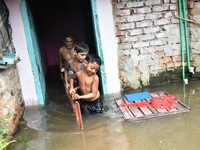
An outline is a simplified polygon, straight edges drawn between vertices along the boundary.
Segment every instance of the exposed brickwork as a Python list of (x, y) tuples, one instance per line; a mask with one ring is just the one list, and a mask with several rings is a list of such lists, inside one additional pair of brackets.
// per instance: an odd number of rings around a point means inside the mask
[[(181, 57), (179, 19), (174, 16), (178, 16), (178, 0), (153, 0), (139, 1), (135, 0), (131, 1), (123, 0), (119, 0), (114, 2), (113, 9), (115, 13), (114, 18), (116, 22), (116, 35), (118, 39), (118, 49), (119, 65), (119, 69), (121, 84), (122, 89), (133, 88), (138, 88), (149, 85), (159, 83), (173, 81), (177, 80), (178, 81), (182, 80), (181, 77), (182, 73), (181, 72), (182, 68)], [(199, 15), (198, 17), (200, 23), (200, 3), (199, 6), (195, 4), (200, 2), (191, 1), (187, 2), (190, 15), (190, 18), (196, 19), (195, 16)], [(198, 55), (191, 55), (191, 62), (195, 62), (194, 60), (200, 60), (199, 52), (196, 51), (199, 49), (200, 44), (197, 45), (200, 33), (198, 33), (198, 38), (193, 36), (192, 32), (190, 32), (190, 36), (192, 37), (194, 42), (196, 42), (195, 51)], [(191, 64), (196, 66), (200, 72), (200, 63), (198, 63), (194, 64)], [(171, 74), (166, 77), (168, 78), (162, 77), (164, 73)], [(185, 61), (184, 65), (187, 66), (187, 61)], [(200, 32), (200, 29), (197, 30)], [(188, 75), (191, 77), (191, 74)]]
[(0, 119), (7, 118), (8, 120), (8, 124), (7, 128), (11, 131), (11, 135), (15, 130), (15, 128), (16, 128), (23, 113), (24, 109), (24, 102), (22, 96), (21, 89), (18, 72), (18, 71), (15, 64), (9, 68), (5, 70), (0, 70), (0, 94), (1, 98), (0, 99)]
[[(191, 58), (191, 62), (192, 64), (195, 68), (195, 72), (200, 72), (200, 50), (199, 52), (200, 48), (199, 40), (200, 38), (200, 27), (199, 29), (200, 21), (200, 2), (197, 0), (190, 0), (189, 2), (188, 0), (188, 5), (189, 13), (188, 18), (194, 22), (189, 22), (189, 26), (190, 36), (190, 47), (191, 55), (190, 53)], [(191, 76), (196, 78), (199, 76), (197, 75), (193, 75)], [(196, 22), (197, 24), (194, 23)]]

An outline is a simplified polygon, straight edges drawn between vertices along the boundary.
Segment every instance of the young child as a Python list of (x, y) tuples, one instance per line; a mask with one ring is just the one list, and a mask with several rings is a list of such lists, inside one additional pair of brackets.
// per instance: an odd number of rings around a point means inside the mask
[[(70, 88), (69, 92), (74, 100), (79, 99), (80, 99), (81, 112), (84, 114), (101, 113), (103, 113), (103, 102), (100, 96), (100, 93), (98, 88), (99, 86), (99, 78), (97, 74), (96, 74), (99, 69), (101, 65), (101, 61), (100, 57), (96, 55), (88, 54), (85, 60), (84, 67), (84, 69), (80, 71), (76, 72), (77, 73), (73, 75), (70, 80)], [(74, 90), (74, 82), (77, 78), (79, 82), (79, 86), (80, 94), (73, 94), (77, 91)]]
[[(74, 50), (74, 56), (75, 54), (74, 58), (70, 59), (67, 63), (66, 61), (64, 76), (65, 76), (65, 82), (66, 90), (67, 92), (70, 84), (69, 83), (70, 77), (78, 71), (83, 69), (83, 67), (84, 61), (89, 51), (89, 49), (88, 45), (84, 42), (83, 41), (81, 42), (76, 42)], [(76, 80), (74, 83), (75, 88), (76, 87), (78, 86), (78, 82)]]

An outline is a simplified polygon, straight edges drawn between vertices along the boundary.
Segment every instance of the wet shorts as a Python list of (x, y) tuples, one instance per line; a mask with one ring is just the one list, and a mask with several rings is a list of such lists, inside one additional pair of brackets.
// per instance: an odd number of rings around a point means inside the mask
[(100, 96), (99, 98), (94, 101), (90, 102), (81, 100), (80, 102), (82, 103), (80, 103), (81, 109), (81, 113), (84, 114), (98, 114), (96, 113), (100, 114), (103, 113), (103, 102)]

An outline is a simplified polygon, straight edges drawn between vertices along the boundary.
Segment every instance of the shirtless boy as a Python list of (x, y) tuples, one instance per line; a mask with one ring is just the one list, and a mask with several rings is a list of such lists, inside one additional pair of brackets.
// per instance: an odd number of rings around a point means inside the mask
[(65, 82), (64, 75), (65, 61), (67, 61), (74, 57), (74, 39), (72, 34), (69, 34), (65, 35), (63, 40), (64, 44), (59, 50), (59, 64), (61, 76), (61, 80), (64, 82)]
[[(99, 78), (97, 74), (96, 74), (99, 69), (101, 65), (101, 61), (100, 57), (96, 55), (88, 54), (85, 60), (84, 65), (84, 69), (75, 73), (70, 79), (70, 89), (69, 91), (72, 96), (72, 98), (76, 100), (80, 99), (81, 112), (84, 114), (101, 113), (103, 113), (103, 101), (102, 101), (98, 87), (99, 87)], [(75, 93), (74, 86), (74, 82), (77, 78), (79, 82), (79, 86), (80, 94), (73, 94)]]
[[(70, 77), (78, 71), (83, 69), (84, 65), (84, 61), (89, 51), (89, 49), (88, 45), (84, 42), (83, 41), (81, 42), (76, 42), (74, 50), (74, 56), (75, 54), (74, 58), (70, 59), (65, 66), (65, 70), (64, 77), (65, 77), (66, 89), (68, 91), (70, 79)], [(73, 84), (75, 85), (73, 86), (78, 86), (78, 82), (77, 82)]]

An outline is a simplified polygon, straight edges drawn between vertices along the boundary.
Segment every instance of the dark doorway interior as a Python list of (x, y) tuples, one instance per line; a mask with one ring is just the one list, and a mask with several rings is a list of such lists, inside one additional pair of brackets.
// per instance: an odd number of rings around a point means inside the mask
[(40, 47), (42, 60), (44, 64), (46, 78), (51, 79), (60, 79), (60, 73), (58, 65), (58, 52), (59, 48), (63, 45), (62, 38), (63, 34), (68, 32), (73, 33), (76, 41), (80, 41), (84, 40), (89, 45), (90, 49), (90, 53), (96, 53), (96, 49), (94, 37), (93, 22), (92, 23), (91, 5), (90, 0), (27, 0), (30, 9), (34, 19)]

